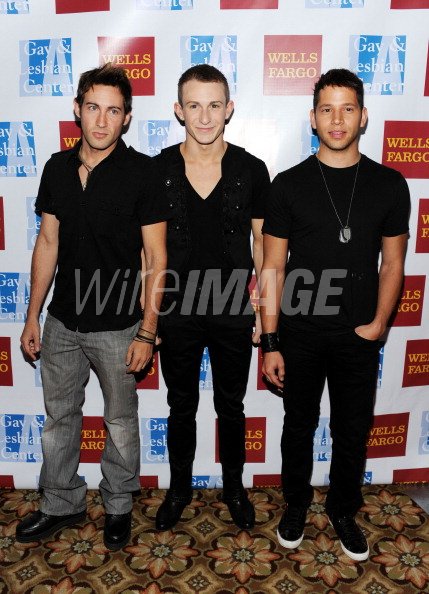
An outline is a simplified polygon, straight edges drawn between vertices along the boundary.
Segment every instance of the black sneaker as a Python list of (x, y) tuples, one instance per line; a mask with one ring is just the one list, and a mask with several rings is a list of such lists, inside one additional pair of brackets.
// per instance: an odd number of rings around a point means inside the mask
[(306, 519), (307, 507), (303, 507), (288, 505), (286, 510), (283, 514), (277, 530), (277, 537), (280, 544), (284, 547), (289, 549), (293, 549), (299, 546), (303, 539), (303, 535)]
[(366, 539), (362, 530), (356, 523), (353, 516), (346, 515), (344, 516), (334, 516), (330, 517), (330, 521), (336, 532), (340, 540), (341, 546), (345, 554), (355, 561), (363, 561), (367, 559), (369, 555), (369, 548)]

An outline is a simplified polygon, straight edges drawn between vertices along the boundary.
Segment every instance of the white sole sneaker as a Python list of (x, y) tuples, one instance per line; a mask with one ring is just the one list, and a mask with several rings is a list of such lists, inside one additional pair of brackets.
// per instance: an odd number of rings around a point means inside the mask
[(341, 541), (340, 540), (340, 544), (343, 551), (347, 556), (353, 560), (358, 561), (363, 561), (368, 559), (369, 555), (369, 548), (363, 553), (354, 553), (350, 551), (345, 547)]
[(303, 539), (304, 534), (298, 539), (294, 541), (291, 541), (283, 539), (280, 534), (278, 530), (277, 531), (277, 538), (280, 545), (288, 549), (293, 549), (298, 547), (301, 543)]

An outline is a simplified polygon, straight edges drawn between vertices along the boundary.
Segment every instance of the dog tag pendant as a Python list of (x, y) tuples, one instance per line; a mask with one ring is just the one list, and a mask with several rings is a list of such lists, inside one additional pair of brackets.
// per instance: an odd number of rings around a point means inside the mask
[(339, 239), (341, 243), (348, 243), (351, 239), (351, 228), (348, 226), (346, 226), (342, 228), (341, 227)]

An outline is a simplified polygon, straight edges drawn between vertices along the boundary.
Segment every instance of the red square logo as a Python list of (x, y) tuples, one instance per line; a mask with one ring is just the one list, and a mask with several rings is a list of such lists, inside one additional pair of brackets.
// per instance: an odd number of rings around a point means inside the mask
[(85, 12), (106, 11), (110, 11), (110, 0), (56, 0), (56, 12), (57, 14)]
[(158, 476), (153, 475), (155, 476), (140, 476), (139, 478), (140, 482), (140, 486), (145, 489), (158, 489)]
[(14, 479), (13, 475), (0, 475), (0, 488), (10, 489), (14, 489)]
[(5, 229), (4, 212), (3, 197), (0, 196), (0, 250), (5, 250)]
[(429, 122), (417, 121), (385, 121), (382, 163), (400, 171), (407, 178), (429, 178)]
[(10, 337), (0, 337), (0, 386), (13, 386), (12, 362), (11, 353), (11, 341)]
[(423, 468), (409, 469), (398, 469), (393, 471), (393, 483), (424, 483), (429, 482), (429, 470), (428, 466)]
[(373, 425), (367, 443), (367, 458), (377, 458), (405, 456), (409, 419), (409, 413), (399, 413), (395, 414), (378, 415), (374, 417)]
[(142, 374), (137, 374), (136, 377), (137, 382), (135, 387), (138, 389), (148, 389), (159, 390), (159, 362), (158, 351), (153, 356), (152, 363), (149, 369)]
[(81, 137), (81, 130), (75, 121), (59, 121), (60, 146), (60, 150), (67, 150), (73, 148), (77, 144)]
[(403, 382), (402, 387), (421, 386), (429, 385), (429, 339), (421, 339), (419, 340), (411, 340), (407, 341), (406, 351), (404, 365)]
[(429, 199), (420, 199), (419, 204), (419, 209), (417, 225), (416, 240), (416, 253), (429, 253)]
[[(266, 439), (266, 417), (247, 417), (246, 420), (245, 439), (246, 459), (246, 463), (265, 463)], [(218, 431), (218, 419), (216, 419), (215, 456), (215, 461), (220, 462), (219, 454)]]
[(322, 35), (309, 36), (281, 35), (266, 35), (264, 43), (264, 95), (312, 95), (314, 86), (321, 73)]
[(391, 9), (424, 9), (429, 8), (429, 0), (391, 0)]
[(155, 95), (155, 37), (116, 38), (98, 37), (98, 42), (100, 61), (101, 66), (109, 62), (117, 66), (123, 67), (132, 85), (133, 95), (137, 96), (150, 95)]
[(220, 0), (220, 8), (223, 9), (278, 9), (278, 0)]
[(85, 463), (96, 463), (100, 462), (102, 453), (104, 449), (107, 432), (105, 428), (103, 417), (83, 417), (83, 422), (81, 434), (81, 449), (80, 462)]
[(262, 475), (253, 475), (253, 488), (262, 488), (277, 487), (281, 485), (281, 474), (264, 474), (266, 475), (260, 474)]
[(426, 276), (422, 275), (405, 276), (402, 294), (395, 313), (392, 317), (390, 323), (391, 326), (420, 326), (421, 324), (423, 303), (425, 286)]
[(428, 54), (427, 58), (426, 75), (424, 92), (424, 96), (429, 96), (429, 44), (428, 46)]

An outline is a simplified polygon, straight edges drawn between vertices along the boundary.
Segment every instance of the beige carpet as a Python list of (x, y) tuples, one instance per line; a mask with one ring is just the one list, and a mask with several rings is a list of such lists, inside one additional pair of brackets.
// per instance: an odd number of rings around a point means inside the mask
[(160, 490), (143, 491), (135, 500), (131, 543), (122, 550), (112, 553), (105, 548), (102, 541), (103, 509), (98, 491), (88, 493), (88, 514), (86, 520), (73, 528), (65, 528), (43, 542), (24, 544), (16, 543), (14, 538), (15, 528), (20, 518), (38, 508), (39, 493), (32, 491), (2, 491), (0, 499), (0, 594), (295, 594), (419, 594), (429, 592), (429, 516), (396, 486), (384, 486), (368, 486), (364, 488), (365, 505), (359, 514), (359, 521), (367, 536), (371, 551), (369, 560), (360, 564), (350, 560), (342, 551), (324, 510), (325, 489), (316, 489), (313, 503), (308, 513), (304, 539), (298, 550), (288, 551), (279, 546), (276, 537), (276, 528), (282, 512), (282, 497), (279, 489), (254, 489), (249, 492), (256, 509), (256, 526), (251, 532), (241, 531), (233, 525), (218, 490), (195, 491), (193, 501), (174, 531), (159, 533), (154, 529), (154, 516), (165, 492)]

